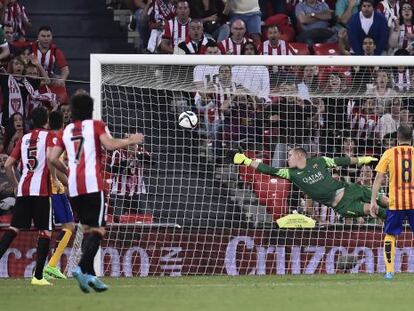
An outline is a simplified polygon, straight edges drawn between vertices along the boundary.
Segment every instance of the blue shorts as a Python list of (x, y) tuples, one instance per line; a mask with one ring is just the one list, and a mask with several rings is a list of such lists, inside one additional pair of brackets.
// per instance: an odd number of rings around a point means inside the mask
[(386, 214), (386, 218), (384, 226), (384, 233), (392, 235), (398, 235), (401, 233), (404, 219), (407, 218), (412, 232), (414, 232), (414, 210), (387, 210)]
[(63, 224), (67, 223), (75, 221), (74, 220), (74, 219), (71, 207), (68, 199), (66, 195), (67, 194), (54, 194), (51, 196), (52, 202), (52, 206), (54, 214), (54, 224), (58, 223)]

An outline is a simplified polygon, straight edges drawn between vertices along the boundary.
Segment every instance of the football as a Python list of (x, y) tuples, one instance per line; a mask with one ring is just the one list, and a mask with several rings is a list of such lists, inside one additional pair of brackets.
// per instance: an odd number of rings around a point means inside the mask
[(190, 111), (185, 111), (179, 115), (178, 121), (180, 126), (184, 128), (191, 129), (197, 126), (198, 122), (198, 118), (196, 114), (194, 112)]

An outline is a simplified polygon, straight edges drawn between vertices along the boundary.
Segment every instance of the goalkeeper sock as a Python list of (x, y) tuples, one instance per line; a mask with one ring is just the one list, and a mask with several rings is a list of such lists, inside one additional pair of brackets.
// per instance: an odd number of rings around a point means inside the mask
[(384, 239), (384, 259), (386, 268), (386, 272), (389, 272), (394, 273), (394, 267), (395, 249), (395, 245), (396, 237), (393, 235), (389, 235), (387, 233)]
[(7, 250), (14, 239), (17, 235), (17, 233), (13, 230), (7, 230), (4, 234), (0, 242), (0, 258), (2, 258), (2, 257)]
[(43, 277), (43, 271), (49, 250), (50, 238), (45, 235), (45, 234), (41, 232), (38, 239), (37, 252), (37, 258), (36, 262), (35, 275), (34, 275), (36, 279), (41, 280)]
[(68, 229), (62, 229), (62, 231), (59, 236), (56, 242), (58, 245), (53, 255), (48, 264), (48, 265), (52, 267), (56, 267), (58, 262), (60, 259), (72, 235), (72, 231)]
[(93, 264), (94, 258), (99, 248), (102, 237), (100, 234), (96, 233), (90, 233), (89, 235), (84, 242), (83, 249), (84, 249), (81, 260), (80, 259), (79, 266), (83, 273), (92, 274), (90, 275), (95, 275), (95, 270), (94, 272)]

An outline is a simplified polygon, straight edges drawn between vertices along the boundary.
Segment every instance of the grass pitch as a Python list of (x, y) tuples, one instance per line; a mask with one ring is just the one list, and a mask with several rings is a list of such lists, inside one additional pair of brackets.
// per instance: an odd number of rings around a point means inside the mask
[(205, 310), (222, 311), (290, 310), (345, 311), (414, 310), (414, 276), (409, 274), (396, 275), (392, 281), (386, 281), (380, 274), (370, 275), (363, 274), (357, 275), (343, 274), (339, 275), (293, 276), (241, 276), (237, 277), (215, 276), (208, 277), (152, 278), (105, 278), (104, 281), (110, 286), (110, 290), (104, 293), (83, 294), (79, 289), (75, 280), (54, 281), (54, 287), (32, 287), (29, 280), (15, 279), (0, 280), (0, 310), (9, 311), (27, 310), (32, 311), (65, 310), (76, 311), (80, 310), (95, 311), (117, 310), (128, 311), (136, 310), (155, 311), (162, 310), (175, 311), (200, 311)]

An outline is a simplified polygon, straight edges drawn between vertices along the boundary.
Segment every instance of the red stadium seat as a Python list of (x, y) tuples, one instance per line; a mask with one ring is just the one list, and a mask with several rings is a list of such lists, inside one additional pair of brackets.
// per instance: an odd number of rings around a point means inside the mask
[[(265, 24), (267, 26), (273, 25), (277, 25), (280, 32), (280, 39), (285, 40), (283, 41), (289, 42), (293, 41), (295, 38), (295, 30), (291, 23), (290, 22), (290, 17), (285, 14), (276, 14), (271, 16), (266, 19)], [(267, 39), (267, 32), (265, 29), (263, 32), (263, 38)]]
[(313, 48), (315, 55), (340, 55), (340, 52), (338, 44), (334, 43), (318, 43), (313, 45)]
[(259, 199), (259, 203), (267, 206), (269, 213), (273, 215), (273, 219), (276, 220), (285, 215), (286, 215), (288, 210), (287, 205), (287, 200), (290, 188), (290, 183), (287, 181), (276, 177), (272, 177), (267, 175), (261, 174), (257, 174), (253, 186), (255, 192)]
[(308, 45), (305, 43), (293, 42), (291, 42), (289, 43), (297, 55), (309, 55), (310, 53)]

